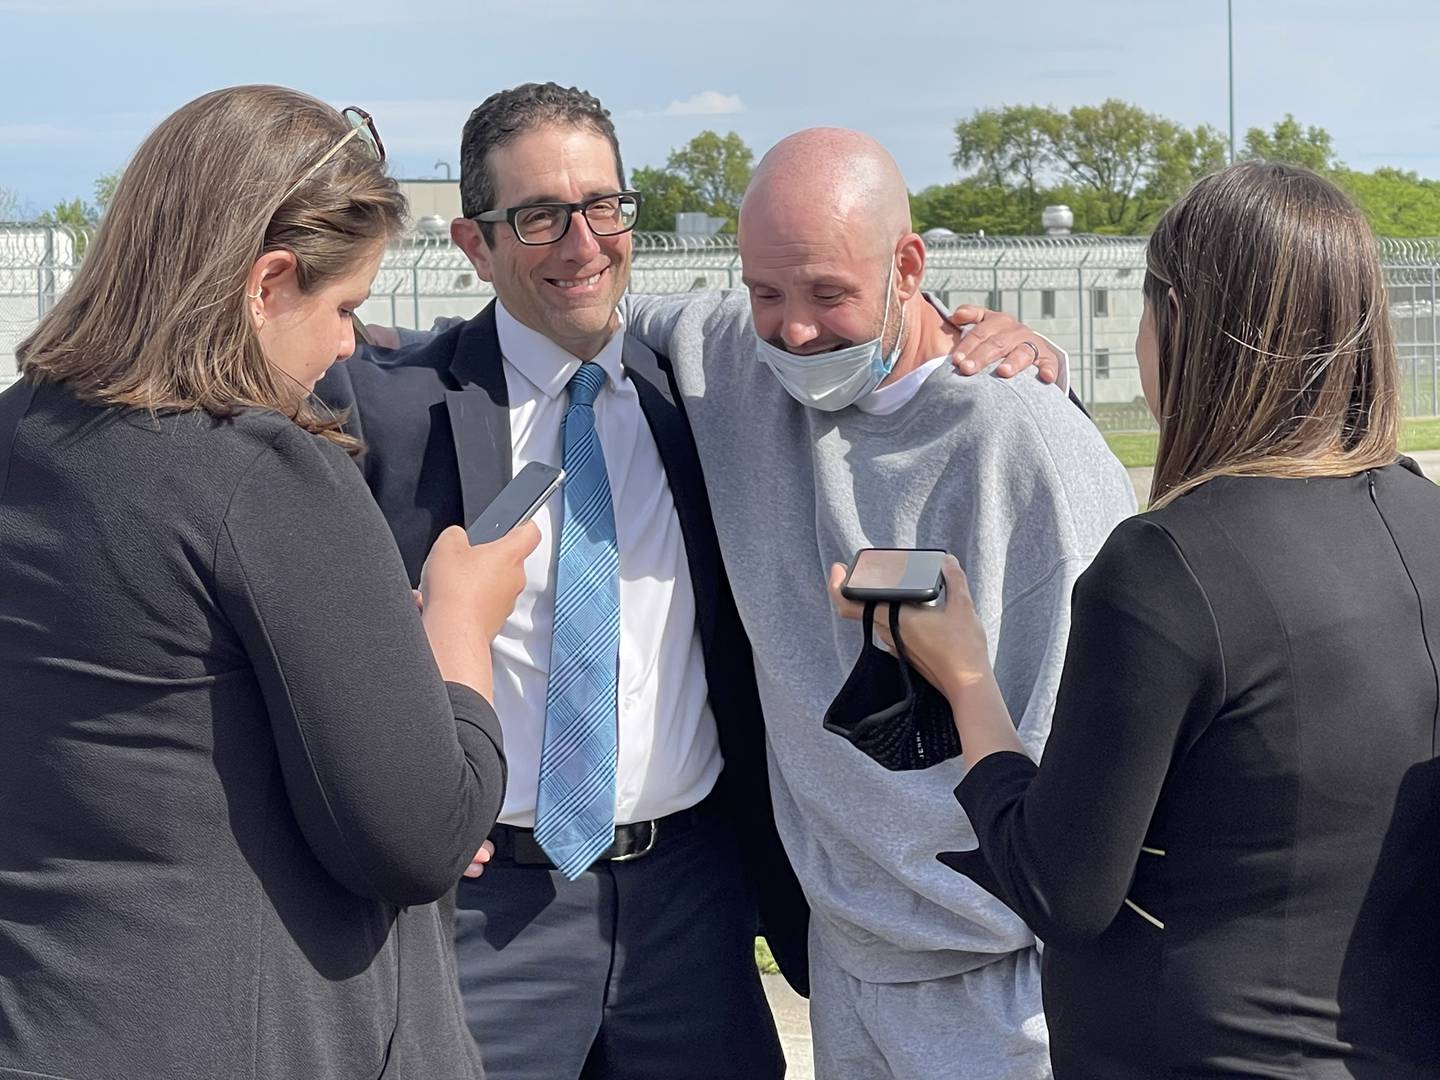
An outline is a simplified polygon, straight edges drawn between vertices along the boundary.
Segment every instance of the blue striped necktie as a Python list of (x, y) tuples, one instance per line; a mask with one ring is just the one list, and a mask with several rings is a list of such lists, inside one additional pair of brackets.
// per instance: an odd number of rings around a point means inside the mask
[(571, 379), (563, 429), (563, 464), (566, 474), (556, 574), (554, 622), (534, 833), (538, 843), (568, 880), (576, 879), (614, 842), (617, 747), (617, 686), (619, 643), (618, 554), (611, 494), (603, 452), (596, 430), (593, 402), (607, 379), (603, 367), (587, 361)]

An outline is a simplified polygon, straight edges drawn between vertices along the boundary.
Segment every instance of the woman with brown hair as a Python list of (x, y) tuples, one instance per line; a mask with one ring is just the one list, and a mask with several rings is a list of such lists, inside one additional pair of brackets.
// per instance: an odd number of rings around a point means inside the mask
[(458, 1002), (449, 931), (434, 904), (470, 866), (500, 807), (505, 771), (491, 694), (489, 644), (523, 584), (522, 560), (538, 539), (533, 527), (475, 549), (458, 528), (440, 535), (425, 566), (419, 615), (396, 546), (347, 451), (356, 447), (308, 396), (318, 377), (355, 348), (350, 313), (366, 297), (387, 240), (403, 222), (404, 206), (370, 118), (279, 87), (250, 86), (208, 93), (161, 122), (130, 163), (74, 283), (19, 350), (23, 378), (0, 396), (0, 815), (0, 1077), (192, 1079), (198, 1077), (479, 1077), (481, 1069)]
[(1042, 972), (1055, 1075), (1062, 1080), (1214, 1076), (1412, 1078), (1440, 1071), (1440, 949), (1435, 900), (1440, 879), (1440, 775), (1436, 767), (1437, 645), (1428, 638), (1440, 619), (1440, 493), (1397, 453), (1397, 367), (1376, 243), (1359, 210), (1327, 180), (1295, 167), (1246, 162), (1202, 180), (1164, 216), (1151, 238), (1137, 356), (1161, 436), (1150, 511), (1119, 525), (1075, 589), (1069, 648), (1043, 764), (1024, 755), (990, 667), (987, 642), (959, 567), (950, 559), (944, 610), (906, 610), (899, 630), (914, 662), (949, 699), (970, 771), (955, 792), (974, 825), (980, 848), (940, 856), (1022, 914), (1046, 945)]

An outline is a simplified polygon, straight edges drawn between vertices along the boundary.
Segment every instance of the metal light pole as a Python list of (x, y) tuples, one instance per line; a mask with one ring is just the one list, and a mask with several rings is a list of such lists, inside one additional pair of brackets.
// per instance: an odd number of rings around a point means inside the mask
[(1228, 69), (1229, 125), (1229, 160), (1232, 164), (1235, 160), (1235, 129), (1234, 84), (1233, 27), (1233, 0), (1227, 0), (1227, 47)]

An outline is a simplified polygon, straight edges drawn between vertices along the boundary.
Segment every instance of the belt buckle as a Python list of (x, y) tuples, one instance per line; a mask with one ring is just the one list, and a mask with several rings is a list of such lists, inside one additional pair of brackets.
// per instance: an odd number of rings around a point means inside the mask
[(654, 850), (658, 834), (658, 821), (651, 819), (648, 823), (650, 828), (648, 840), (644, 848), (622, 855), (616, 856), (608, 861), (615, 863), (633, 861), (649, 854)]

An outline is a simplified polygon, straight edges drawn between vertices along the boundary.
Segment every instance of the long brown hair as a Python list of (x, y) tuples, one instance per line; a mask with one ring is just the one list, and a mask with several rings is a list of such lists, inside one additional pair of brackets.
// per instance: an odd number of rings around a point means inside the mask
[(306, 429), (352, 449), (355, 442), (339, 432), (339, 419), (318, 413), (311, 401), (264, 359), (246, 307), (246, 281), (254, 262), (267, 251), (286, 250), (295, 254), (298, 285), (307, 292), (344, 273), (402, 226), (405, 200), (379, 161), (354, 138), (312, 175), (306, 175), (350, 128), (335, 109), (307, 95), (278, 86), (242, 86), (208, 93), (175, 111), (148, 136), (129, 163), (72, 285), (18, 349), (22, 372), (31, 377), (61, 381), (86, 400), (158, 411), (202, 409), (221, 417), (252, 406), (281, 410)]
[(1397, 454), (1399, 422), (1398, 373), (1386, 292), (1375, 239), (1361, 212), (1334, 184), (1303, 168), (1245, 161), (1201, 180), (1163, 216), (1149, 242), (1144, 293), (1154, 319), (1158, 349), (1159, 444), (1150, 505), (1158, 507), (1214, 477), (1226, 474), (1307, 477), (1350, 475), (1392, 462)]

